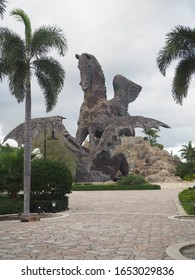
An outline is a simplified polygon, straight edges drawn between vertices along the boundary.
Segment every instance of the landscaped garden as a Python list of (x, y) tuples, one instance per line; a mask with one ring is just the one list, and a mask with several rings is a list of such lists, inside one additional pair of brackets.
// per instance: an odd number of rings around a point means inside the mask
[[(67, 194), (73, 191), (96, 191), (141, 190), (159, 190), (161, 189), (160, 185), (148, 183), (143, 176), (132, 174), (126, 176), (119, 179), (115, 182), (105, 183), (73, 183), (72, 175), (65, 163), (55, 160), (50, 160), (37, 159), (32, 156), (31, 189), (30, 209), (31, 213), (48, 212), (58, 212), (68, 209), (68, 198)], [(0, 185), (0, 215), (11, 214), (18, 214), (23, 213), (23, 154), (24, 152), (22, 147), (16, 148), (7, 145), (5, 146), (0, 146), (0, 174), (1, 178)], [(179, 193), (179, 199), (186, 213), (190, 215), (195, 214), (195, 187), (186, 189)], [(190, 170), (189, 161), (182, 163), (178, 168), (178, 172), (182, 178), (186, 177), (186, 175), (191, 178), (194, 173), (194, 165)], [(193, 165), (191, 160), (190, 165), (191, 167)]]
[(153, 190), (160, 189), (160, 185), (155, 184), (151, 184), (145, 181), (144, 177), (142, 176), (131, 174), (128, 175), (120, 179), (115, 183), (102, 184), (94, 183), (86, 183), (74, 184), (72, 188), (72, 191), (99, 191), (128, 190)]
[[(60, 211), (68, 209), (68, 198), (66, 194), (71, 192), (72, 182), (72, 177), (71, 173), (64, 162), (50, 160), (34, 159), (33, 158), (31, 168), (31, 185), (30, 208), (31, 213), (44, 212)], [(0, 215), (7, 214), (23, 213), (23, 148), (16, 148), (8, 146), (1, 146), (0, 155), (0, 174), (1, 178), (0, 187)]]

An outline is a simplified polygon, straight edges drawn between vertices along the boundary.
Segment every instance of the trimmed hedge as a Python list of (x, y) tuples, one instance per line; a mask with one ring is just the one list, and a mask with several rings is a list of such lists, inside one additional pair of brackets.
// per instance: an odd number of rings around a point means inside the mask
[(178, 194), (178, 197), (180, 202), (182, 206), (186, 212), (187, 214), (191, 215), (195, 215), (195, 185), (193, 188), (189, 188), (182, 191)]
[(53, 210), (52, 203), (55, 202), (55, 211), (57, 212), (65, 210), (69, 209), (68, 208), (68, 197), (66, 196), (62, 199), (56, 199), (52, 201), (50, 200), (35, 200), (31, 199), (31, 212), (34, 213), (38, 212), (38, 207), (40, 207), (40, 211), (43, 212), (53, 212)]
[(94, 184), (77, 184), (73, 185), (72, 190), (73, 191), (101, 191), (126, 190), (157, 190), (161, 189), (160, 185), (145, 183), (146, 184), (136, 185), (126, 185), (108, 184), (102, 184), (98, 185)]
[(61, 199), (66, 193), (70, 193), (71, 192), (72, 182), (72, 177), (71, 173), (64, 163), (62, 162), (55, 161), (49, 160), (34, 160), (33, 162), (32, 160), (31, 179), (31, 193), (36, 200), (48, 200)]
[(17, 199), (12, 199), (6, 196), (2, 196), (4, 195), (0, 196), (0, 215), (22, 213), (23, 211), (23, 200), (19, 198)]
[[(68, 208), (68, 198), (69, 197), (65, 196), (61, 199), (51, 200), (36, 200), (32, 198), (31, 199), (30, 212), (33, 213), (37, 213), (38, 211), (38, 207), (40, 207), (42, 213), (43, 212), (51, 212), (55, 209), (52, 208), (52, 202), (55, 202), (56, 205), (55, 210), (57, 212), (65, 210), (69, 209)], [(0, 215), (11, 214), (18, 214), (23, 212), (23, 197), (22, 195), (17, 197), (16, 199), (12, 199), (7, 196), (2, 195), (1, 197), (0, 195)]]

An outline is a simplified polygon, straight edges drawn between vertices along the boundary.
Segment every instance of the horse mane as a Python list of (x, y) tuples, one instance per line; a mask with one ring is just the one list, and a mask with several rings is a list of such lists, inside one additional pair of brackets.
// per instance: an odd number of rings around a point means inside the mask
[(105, 78), (105, 77), (101, 66), (97, 60), (93, 55), (89, 55), (91, 58), (95, 66), (94, 73), (92, 75), (92, 83), (93, 81), (95, 85), (95, 83), (98, 84), (99, 84), (105, 87), (105, 91), (106, 93)]

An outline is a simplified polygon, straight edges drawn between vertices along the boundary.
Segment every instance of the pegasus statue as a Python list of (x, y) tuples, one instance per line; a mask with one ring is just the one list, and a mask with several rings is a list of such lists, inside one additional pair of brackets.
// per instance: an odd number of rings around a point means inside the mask
[[(116, 153), (114, 148), (121, 143), (121, 136), (135, 136), (135, 128), (140, 127), (144, 129), (153, 128), (159, 129), (160, 126), (170, 128), (167, 124), (157, 120), (140, 116), (131, 116), (128, 112), (128, 104), (135, 101), (141, 91), (141, 86), (120, 75), (116, 75), (113, 80), (114, 96), (111, 100), (107, 99), (104, 75), (100, 65), (95, 57), (90, 54), (84, 53), (80, 55), (76, 54), (78, 61), (78, 67), (80, 71), (80, 86), (84, 93), (84, 100), (81, 106), (76, 135), (76, 137), (72, 137), (61, 122), (65, 118), (61, 116), (56, 116), (32, 119), (32, 138), (35, 139), (41, 135), (47, 123), (52, 123), (57, 133), (62, 135), (65, 143), (78, 159), (77, 170), (75, 181), (106, 181), (115, 178), (119, 170), (123, 175), (127, 175), (129, 171), (128, 163), (123, 153)], [(5, 137), (4, 142), (8, 139), (14, 139), (20, 144), (24, 143), (24, 122), (14, 129)], [(89, 135), (89, 144), (87, 147), (83, 144)]]
[(140, 116), (131, 116), (128, 112), (128, 104), (135, 101), (142, 89), (142, 87), (121, 75), (116, 75), (113, 80), (114, 96), (111, 100), (107, 100), (105, 82), (105, 78), (101, 67), (96, 58), (92, 54), (84, 53), (80, 55), (76, 54), (76, 58), (78, 59), (78, 67), (80, 71), (80, 85), (84, 93), (84, 100), (81, 107), (78, 123), (78, 127), (76, 135), (76, 140), (81, 146), (89, 134), (90, 150), (92, 154), (98, 154), (102, 151), (110, 150), (120, 143), (120, 136), (124, 135), (127, 136), (135, 136), (135, 128), (140, 127), (144, 129), (154, 128), (159, 129), (160, 126), (167, 128), (170, 127), (166, 124), (157, 120)]

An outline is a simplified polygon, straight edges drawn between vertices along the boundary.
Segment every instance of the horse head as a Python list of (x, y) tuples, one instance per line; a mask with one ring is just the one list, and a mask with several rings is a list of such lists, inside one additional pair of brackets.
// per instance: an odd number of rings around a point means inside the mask
[(83, 91), (85, 92), (89, 89), (92, 89), (92, 87), (98, 85), (96, 84), (103, 85), (105, 89), (105, 80), (103, 72), (100, 65), (96, 59), (93, 55), (86, 53), (84, 53), (80, 55), (76, 54), (75, 56), (78, 60), (78, 67), (80, 71), (80, 75), (81, 79), (80, 84)]

